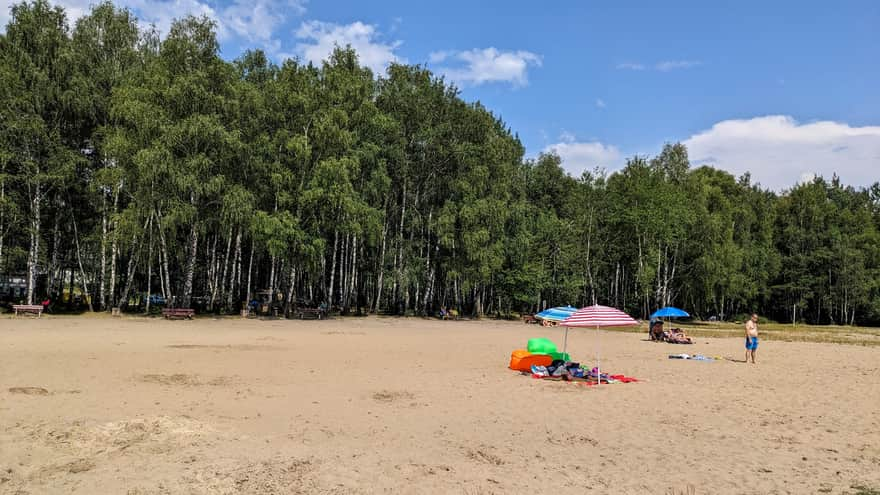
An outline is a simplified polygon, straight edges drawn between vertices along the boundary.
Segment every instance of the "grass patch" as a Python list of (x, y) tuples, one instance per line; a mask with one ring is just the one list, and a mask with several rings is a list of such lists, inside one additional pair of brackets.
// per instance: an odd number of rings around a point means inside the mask
[[(771, 341), (802, 342), (845, 344), (867, 346), (880, 346), (880, 328), (841, 326), (790, 325), (774, 323), (759, 325), (760, 340)], [(670, 321), (665, 326), (681, 328), (691, 337), (728, 338), (744, 338), (744, 326), (740, 324), (724, 322), (680, 322)], [(647, 322), (637, 327), (628, 327), (613, 330), (647, 334)]]

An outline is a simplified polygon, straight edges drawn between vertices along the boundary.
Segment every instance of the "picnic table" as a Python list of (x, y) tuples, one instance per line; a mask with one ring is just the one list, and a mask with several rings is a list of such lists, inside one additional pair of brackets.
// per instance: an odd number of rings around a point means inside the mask
[(36, 314), (39, 318), (44, 309), (45, 308), (41, 305), (13, 305), (12, 307), (15, 313), (16, 318), (20, 313), (27, 314), (27, 313)]
[(532, 314), (523, 314), (522, 317), (523, 322), (527, 324), (533, 324), (538, 323), (538, 319)]
[(162, 314), (165, 319), (181, 318), (192, 319), (195, 314), (195, 310), (187, 308), (166, 308), (162, 310)]

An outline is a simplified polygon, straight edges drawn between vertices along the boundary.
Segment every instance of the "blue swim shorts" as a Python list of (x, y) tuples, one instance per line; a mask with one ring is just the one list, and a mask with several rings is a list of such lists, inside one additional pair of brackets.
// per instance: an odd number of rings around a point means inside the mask
[(753, 351), (757, 349), (758, 345), (758, 338), (756, 337), (747, 337), (746, 340), (745, 344), (746, 350)]

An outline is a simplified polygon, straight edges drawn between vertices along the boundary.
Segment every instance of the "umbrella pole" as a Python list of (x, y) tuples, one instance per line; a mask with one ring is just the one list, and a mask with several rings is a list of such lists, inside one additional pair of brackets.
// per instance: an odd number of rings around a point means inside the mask
[(600, 353), (600, 340), (599, 327), (597, 324), (596, 328), (597, 340), (597, 357), (596, 355), (597, 361), (597, 377), (598, 379), (597, 386), (601, 386), (601, 376)]
[(563, 353), (564, 355), (567, 351), (567, 341), (568, 331), (569, 329), (566, 325), (565, 329), (564, 340)]

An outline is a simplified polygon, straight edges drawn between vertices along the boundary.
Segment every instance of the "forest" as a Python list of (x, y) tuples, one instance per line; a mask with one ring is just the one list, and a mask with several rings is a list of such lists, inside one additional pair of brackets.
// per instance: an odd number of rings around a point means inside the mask
[(62, 9), (38, 0), (14, 5), (0, 47), (0, 276), (23, 279), (22, 292), (3, 294), (16, 302), (78, 301), (85, 310), (147, 312), (158, 303), (229, 315), (262, 293), (288, 313), (298, 305), (328, 304), (344, 314), (435, 314), (440, 307), (458, 308), (463, 315), (504, 317), (549, 306), (607, 304), (643, 318), (659, 306), (678, 305), (700, 318), (730, 319), (752, 311), (780, 322), (880, 325), (880, 184), (856, 189), (833, 177), (795, 184), (786, 191), (772, 191), (716, 168), (691, 166), (684, 145), (668, 143), (654, 156), (633, 156), (620, 171), (594, 169), (577, 178), (567, 174), (553, 153), (529, 158), (515, 132), (481, 103), (464, 101), (457, 87), (418, 65), (391, 65), (384, 74), (372, 74), (349, 47), (340, 47), (320, 66), (289, 59), (278, 65), (257, 49), (229, 62), (221, 57), (214, 24), (207, 17), (178, 19), (166, 35), (140, 27), (132, 12), (103, 2), (71, 25)]

